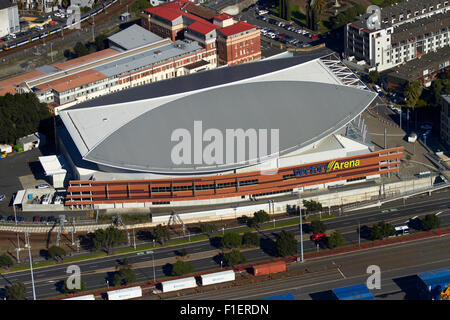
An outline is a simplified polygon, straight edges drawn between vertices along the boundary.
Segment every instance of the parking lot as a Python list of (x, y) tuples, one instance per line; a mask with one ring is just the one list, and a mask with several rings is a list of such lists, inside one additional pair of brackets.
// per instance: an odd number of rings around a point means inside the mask
[[(271, 17), (267, 14), (258, 14), (257, 10), (262, 9), (257, 5), (251, 5), (248, 9), (244, 9), (242, 13), (239, 16), (240, 20), (245, 20), (249, 23), (258, 26), (261, 30), (262, 37), (273, 40), (292, 47), (299, 47), (306, 48), (317, 44), (323, 41), (324, 35), (319, 36), (311, 33), (311, 32), (293, 22), (290, 24), (284, 22), (274, 17)], [(261, 12), (268, 11), (265, 10)]]

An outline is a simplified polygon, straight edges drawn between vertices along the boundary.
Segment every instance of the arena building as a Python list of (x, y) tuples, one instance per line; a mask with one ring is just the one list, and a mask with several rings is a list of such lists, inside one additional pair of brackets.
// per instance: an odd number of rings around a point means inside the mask
[(360, 114), (375, 100), (376, 94), (371, 91), (334, 55), (322, 56), (312, 53), (290, 58), (265, 60), (236, 66), (225, 67), (148, 84), (88, 101), (62, 111), (60, 115), (63, 124), (59, 128), (60, 147), (71, 165), (75, 180), (69, 182), (65, 204), (74, 207), (108, 208), (169, 207), (229, 203), (251, 198), (281, 195), (300, 189), (324, 188), (338, 184), (355, 183), (399, 171), (403, 147), (375, 151)]

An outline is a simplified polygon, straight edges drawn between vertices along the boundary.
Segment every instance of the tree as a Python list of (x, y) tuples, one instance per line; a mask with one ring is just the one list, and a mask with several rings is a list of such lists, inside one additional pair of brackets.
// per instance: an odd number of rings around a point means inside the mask
[(254, 213), (254, 216), (251, 220), (251, 225), (258, 229), (262, 223), (269, 221), (270, 221), (270, 217), (268, 213), (267, 212), (263, 210), (260, 210)]
[(59, 259), (63, 260), (63, 258), (66, 254), (66, 251), (62, 248), (57, 246), (53, 246), (48, 249), (48, 256), (56, 261)]
[(84, 281), (82, 280), (80, 280), (80, 289), (74, 288), (69, 289), (67, 284), (67, 280), (65, 280), (63, 286), (62, 285), (61, 291), (67, 294), (72, 294), (82, 292), (86, 290), (86, 285)]
[(9, 255), (5, 254), (2, 254), (0, 257), (0, 268), (7, 268), (11, 267), (14, 263), (12, 259)]
[(391, 236), (395, 235), (395, 229), (392, 225), (392, 224), (382, 221), (372, 226), (371, 231), (371, 239), (374, 240), (382, 239)]
[(153, 239), (154, 239), (163, 245), (166, 243), (164, 242), (170, 239), (169, 231), (168, 233), (168, 229), (160, 224), (153, 229), (152, 234)]
[(293, 234), (287, 231), (283, 230), (282, 230), (276, 242), (276, 244), (278, 255), (283, 257), (292, 255), (296, 253), (297, 251), (298, 245), (298, 241), (295, 239)]
[(218, 228), (217, 225), (216, 225), (212, 223), (202, 223), (201, 222), (200, 227), (201, 232), (207, 234), (208, 237), (211, 237), (212, 234), (216, 232), (217, 232)]
[(406, 99), (406, 103), (409, 108), (415, 109), (417, 103), (422, 92), (423, 88), (421, 84), (418, 80), (414, 80), (414, 81), (409, 82), (403, 94)]
[(242, 242), (242, 236), (237, 232), (227, 232), (229, 233), (225, 233), (223, 237), (222, 236), (221, 244), (223, 248), (233, 248), (241, 246)]
[(291, 19), (291, 10), (292, 12), (290, 1), (288, 0), (280, 0), (280, 18), (290, 21)]
[(380, 79), (380, 75), (378, 71), (374, 70), (375, 71), (370, 71), (368, 75), (369, 79), (371, 83), (378, 84)]
[(434, 214), (427, 214), (422, 220), (422, 228), (426, 231), (439, 228), (441, 223), (440, 218)]
[(318, 220), (313, 220), (310, 225), (311, 231), (313, 234), (321, 233), (323, 233), (325, 232), (327, 228), (325, 224), (322, 221)]
[(113, 253), (113, 248), (118, 245), (122, 244), (126, 242), (126, 237), (125, 232), (116, 228), (116, 227), (111, 226), (105, 229), (99, 229), (95, 231), (93, 239), (93, 244), (97, 250), (101, 248), (103, 250), (109, 255), (109, 254)]
[(22, 282), (18, 282), (16, 283), (5, 287), (5, 296), (7, 300), (25, 300), (26, 287), (25, 286)]
[(257, 233), (249, 232), (247, 232), (243, 234), (242, 241), (243, 245), (248, 246), (259, 246), (259, 238)]
[(102, 34), (101, 34), (95, 38), (95, 45), (96, 51), (100, 51), (105, 49), (106, 47), (106, 41), (107, 39), (106, 35)]
[(323, 209), (322, 204), (319, 202), (313, 200), (309, 201), (307, 200), (303, 200), (303, 205), (305, 206), (307, 213), (317, 212), (318, 211), (322, 211)]
[(345, 240), (341, 234), (337, 232), (333, 232), (327, 239), (327, 246), (332, 249), (333, 248), (339, 247), (345, 244)]
[(89, 51), (86, 46), (83, 43), (79, 42), (78, 41), (74, 47), (74, 51), (76, 56), (79, 57), (86, 55), (90, 52)]
[(40, 102), (34, 93), (14, 94), (7, 93), (6, 95), (0, 97), (0, 143), (14, 144), (18, 138), (34, 133), (38, 131), (50, 135), (54, 128), (46, 123), (52, 120), (52, 116), (46, 104)]
[(134, 270), (129, 267), (130, 268), (122, 268), (114, 274), (113, 280), (113, 284), (114, 286), (127, 285), (136, 282), (136, 275)]
[(237, 249), (233, 249), (229, 252), (224, 254), (224, 260), (227, 266), (232, 266), (246, 262), (246, 258), (244, 254), (238, 250)]
[(173, 264), (172, 273), (173, 276), (179, 276), (191, 273), (194, 271), (194, 268), (192, 264), (188, 262), (179, 260), (177, 262)]

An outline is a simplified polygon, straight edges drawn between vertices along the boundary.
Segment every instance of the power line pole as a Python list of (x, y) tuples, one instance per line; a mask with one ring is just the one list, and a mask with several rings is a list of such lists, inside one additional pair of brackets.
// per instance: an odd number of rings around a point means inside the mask
[(32, 264), (31, 247), (29, 239), (29, 234), (26, 230), (25, 234), (25, 238), (26, 244), (24, 245), (28, 248), (29, 258), (30, 268), (32, 284), (33, 298), (35, 301), (36, 299), (35, 286), (34, 282), (34, 278)]
[(92, 30), (92, 41), (95, 42), (95, 20), (94, 16), (95, 18), (94, 14), (92, 17), (93, 21)]

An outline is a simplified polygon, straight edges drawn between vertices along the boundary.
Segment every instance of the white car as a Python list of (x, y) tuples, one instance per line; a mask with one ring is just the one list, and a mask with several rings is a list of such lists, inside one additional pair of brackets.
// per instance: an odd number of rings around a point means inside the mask
[(0, 201), (2, 201), (7, 197), (3, 194), (1, 194), (0, 197)]
[(49, 185), (47, 184), (40, 184), (35, 187), (38, 189), (42, 189), (49, 188)]

